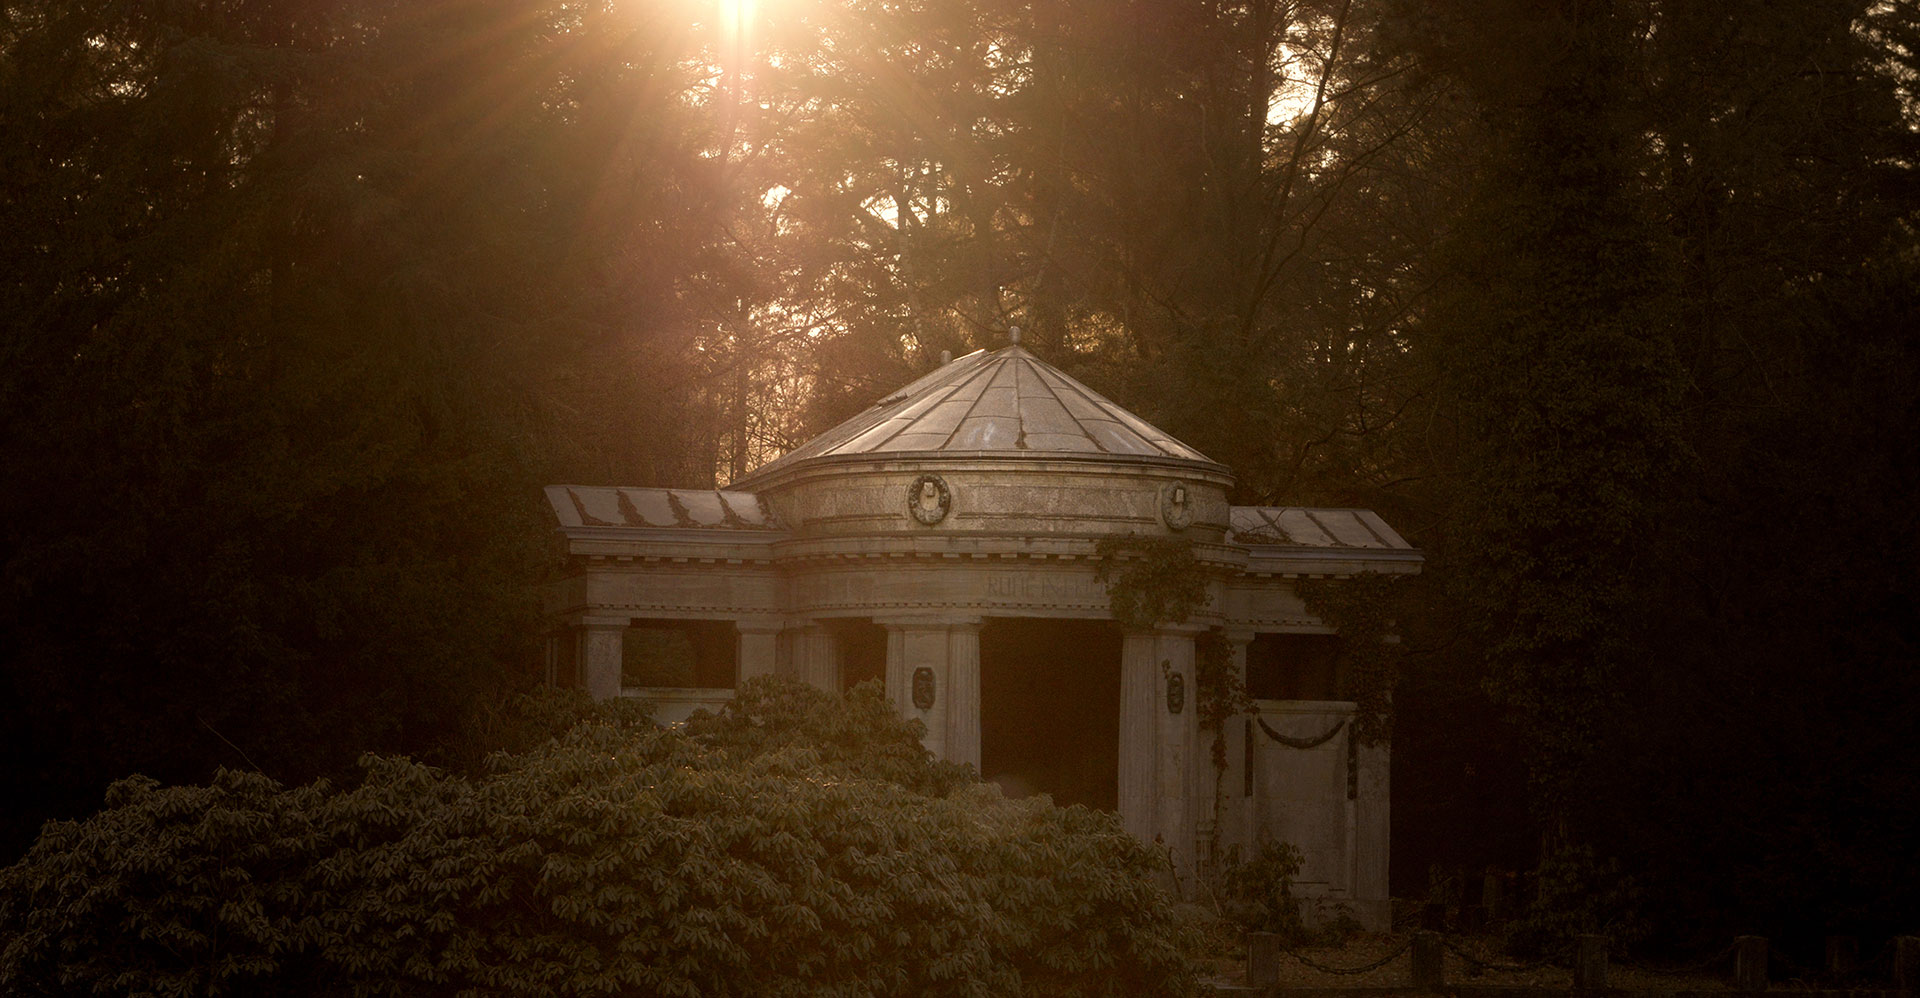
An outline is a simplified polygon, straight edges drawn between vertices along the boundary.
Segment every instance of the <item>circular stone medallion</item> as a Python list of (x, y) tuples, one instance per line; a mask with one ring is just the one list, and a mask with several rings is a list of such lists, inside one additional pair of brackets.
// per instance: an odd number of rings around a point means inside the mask
[(928, 525), (936, 524), (946, 517), (951, 507), (951, 496), (948, 486), (939, 476), (929, 474), (918, 477), (910, 487), (907, 498), (908, 510), (918, 522)]
[(1165, 486), (1161, 493), (1161, 512), (1163, 520), (1171, 530), (1180, 531), (1190, 525), (1193, 519), (1194, 494), (1192, 488), (1184, 482), (1175, 481)]

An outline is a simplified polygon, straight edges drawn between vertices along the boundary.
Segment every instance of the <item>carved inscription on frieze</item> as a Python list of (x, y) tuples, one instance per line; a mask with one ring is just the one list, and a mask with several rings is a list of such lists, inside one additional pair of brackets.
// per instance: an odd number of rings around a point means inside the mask
[(986, 595), (988, 599), (1051, 603), (1076, 603), (1105, 601), (1107, 595), (1105, 586), (1090, 575), (1077, 575), (1031, 572), (988, 572), (985, 582)]

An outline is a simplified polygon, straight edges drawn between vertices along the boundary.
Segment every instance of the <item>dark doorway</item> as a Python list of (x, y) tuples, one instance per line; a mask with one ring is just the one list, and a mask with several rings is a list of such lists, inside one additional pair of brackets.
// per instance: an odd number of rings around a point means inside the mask
[(835, 636), (838, 651), (840, 688), (843, 693), (859, 683), (868, 680), (884, 681), (886, 673), (887, 630), (868, 618), (844, 618), (827, 621), (827, 626)]
[(1117, 775), (1122, 635), (1117, 627), (1108, 622), (994, 617), (981, 630), (981, 756), (983, 776), (1000, 784), (1011, 797), (1046, 792), (1060, 806), (1079, 804), (1110, 811), (1117, 809)]

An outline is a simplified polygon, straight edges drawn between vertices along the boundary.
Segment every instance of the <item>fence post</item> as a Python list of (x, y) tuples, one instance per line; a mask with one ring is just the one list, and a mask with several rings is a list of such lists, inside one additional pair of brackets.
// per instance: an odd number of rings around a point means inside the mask
[(1279, 983), (1279, 934), (1268, 932), (1248, 932), (1247, 936), (1248, 948), (1248, 984), (1257, 988), (1267, 988)]
[(1857, 966), (1859, 948), (1857, 938), (1849, 936), (1828, 936), (1826, 940), (1826, 971), (1830, 979), (1836, 982), (1844, 981), (1853, 976)]
[(1893, 987), (1912, 993), (1920, 993), (1920, 937), (1912, 936), (1900, 936), (1893, 939)]
[(1444, 987), (1443, 956), (1440, 933), (1423, 929), (1415, 933), (1412, 942), (1412, 971), (1413, 985), (1417, 990), (1438, 991)]
[(1768, 940), (1763, 936), (1738, 936), (1736, 941), (1734, 988), (1740, 991), (1765, 991), (1768, 985)]
[(1580, 989), (1607, 989), (1608, 963), (1608, 937), (1596, 934), (1583, 934), (1578, 936), (1577, 958), (1574, 970), (1574, 987)]

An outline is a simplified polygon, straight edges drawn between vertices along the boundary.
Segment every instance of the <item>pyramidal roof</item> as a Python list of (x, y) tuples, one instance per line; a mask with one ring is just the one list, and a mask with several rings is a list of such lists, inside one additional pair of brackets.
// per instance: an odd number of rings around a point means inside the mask
[(736, 487), (812, 459), (865, 455), (977, 454), (1168, 459), (1218, 465), (1204, 455), (1046, 363), (1016, 344), (989, 353), (983, 349), (951, 361), (822, 435), (751, 472)]

